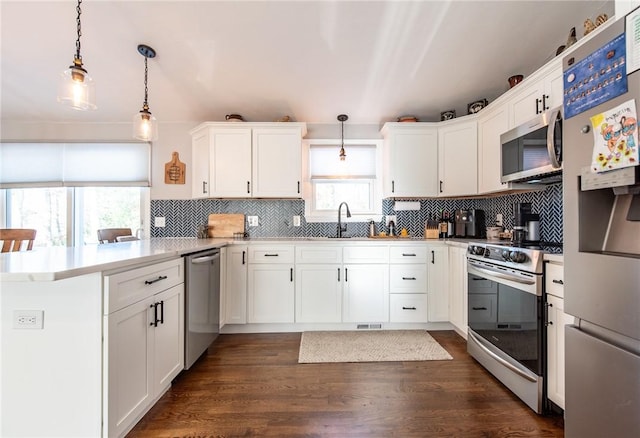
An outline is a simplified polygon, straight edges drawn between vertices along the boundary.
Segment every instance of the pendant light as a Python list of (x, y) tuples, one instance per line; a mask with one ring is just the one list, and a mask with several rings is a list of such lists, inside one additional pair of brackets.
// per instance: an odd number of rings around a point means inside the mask
[(145, 92), (144, 90), (144, 100), (142, 110), (135, 114), (133, 118), (133, 134), (134, 138), (145, 141), (152, 141), (157, 139), (157, 126), (156, 119), (149, 110), (148, 99), (148, 85), (147, 87), (148, 74), (147, 59), (156, 57), (156, 53), (154, 49), (146, 45), (140, 44), (137, 48), (138, 52), (144, 57), (145, 72), (144, 77)]
[(96, 110), (95, 95), (95, 85), (92, 79), (88, 74), (87, 70), (83, 68), (80, 39), (81, 35), (81, 6), (82, 0), (79, 0), (76, 8), (77, 14), (76, 22), (77, 27), (76, 52), (74, 56), (73, 64), (61, 74), (59, 85), (57, 100), (61, 103), (77, 110)]
[(337, 120), (341, 122), (341, 146), (339, 154), (340, 161), (345, 161), (346, 157), (346, 155), (344, 147), (344, 123), (347, 119), (348, 121), (348, 116), (344, 114), (341, 114), (337, 116)]

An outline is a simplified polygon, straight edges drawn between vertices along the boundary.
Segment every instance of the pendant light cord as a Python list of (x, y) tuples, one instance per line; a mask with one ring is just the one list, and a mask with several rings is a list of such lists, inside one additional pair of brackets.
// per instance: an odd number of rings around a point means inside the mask
[(148, 83), (147, 79), (148, 75), (147, 58), (148, 59), (145, 55), (144, 59), (145, 67), (145, 76), (144, 83), (145, 87), (144, 96), (144, 104), (143, 104), (148, 110)]
[(80, 38), (82, 34), (81, 29), (81, 6), (82, 0), (78, 0), (78, 3), (76, 8), (77, 14), (76, 23), (77, 21), (77, 31), (76, 50), (76, 54), (75, 58), (79, 60), (81, 60), (81, 47)]

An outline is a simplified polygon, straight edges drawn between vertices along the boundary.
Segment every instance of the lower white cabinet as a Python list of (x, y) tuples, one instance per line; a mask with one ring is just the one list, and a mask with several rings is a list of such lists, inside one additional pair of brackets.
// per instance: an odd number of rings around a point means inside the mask
[[(184, 283), (180, 283), (113, 312), (105, 316), (105, 382), (103, 396), (104, 422), (107, 436), (124, 436), (170, 386), (172, 379), (184, 368)], [(152, 286), (157, 280), (163, 276), (146, 279), (147, 285)], [(183, 264), (181, 259), (175, 263)], [(112, 277), (117, 277), (123, 274), (116, 274)]]
[(547, 377), (546, 381), (548, 398), (561, 408), (565, 409), (565, 325), (574, 324), (574, 317), (564, 313), (564, 305), (562, 281), (563, 277), (563, 266), (558, 264), (545, 263), (545, 279), (547, 315)]
[(224, 320), (226, 324), (245, 324), (247, 320), (247, 258), (248, 254), (246, 245), (234, 245), (226, 247), (226, 269), (224, 285), (222, 292), (224, 299), (224, 309), (225, 315)]
[(429, 322), (444, 322), (449, 321), (449, 301), (448, 278), (448, 252), (449, 248), (443, 245), (441, 246), (429, 246), (427, 256), (427, 266), (428, 288), (427, 292), (428, 298), (428, 318)]
[(250, 264), (248, 268), (248, 312), (247, 323), (294, 323), (294, 265), (289, 263), (279, 264)]
[(466, 337), (468, 325), (468, 305), (467, 286), (468, 282), (467, 273), (467, 269), (466, 248), (451, 246), (449, 249), (449, 319), (456, 329)]
[(296, 264), (295, 321), (301, 323), (338, 323), (342, 321), (342, 286), (344, 278), (341, 264)]
[(343, 322), (379, 323), (378, 322), (389, 322), (389, 269), (388, 264), (344, 264), (344, 271)]
[(405, 293), (401, 294), (390, 294), (390, 322), (395, 323), (425, 323), (427, 319), (427, 294), (416, 294)]

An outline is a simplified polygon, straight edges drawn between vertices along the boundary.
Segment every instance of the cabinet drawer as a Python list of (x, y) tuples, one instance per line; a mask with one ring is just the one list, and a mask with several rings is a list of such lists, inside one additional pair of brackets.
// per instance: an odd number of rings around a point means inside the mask
[(180, 258), (109, 275), (104, 276), (104, 310), (105, 314), (109, 314), (162, 291), (184, 282), (184, 260)]
[(564, 298), (563, 275), (564, 274), (563, 265), (556, 264), (550, 263), (545, 263), (545, 289), (547, 294), (550, 294), (560, 298)]
[(346, 246), (343, 250), (343, 263), (388, 263), (389, 259), (389, 248), (386, 246), (380, 246), (369, 245), (365, 246), (352, 246), (354, 247)]
[(427, 269), (426, 265), (404, 265), (390, 265), (390, 293), (427, 293)]
[(403, 323), (426, 323), (428, 318), (427, 305), (427, 294), (395, 294), (390, 296), (390, 322)]
[(296, 263), (342, 263), (342, 247), (337, 246), (300, 245), (296, 246), (295, 257)]
[(294, 245), (250, 245), (248, 250), (249, 256), (248, 261), (252, 264), (262, 264), (266, 263), (271, 264), (277, 264), (286, 263), (290, 264), (294, 262)]
[(394, 246), (390, 247), (390, 261), (393, 263), (426, 263), (427, 259), (427, 249), (426, 245), (413, 245), (411, 246)]
[(475, 323), (497, 323), (497, 294), (470, 294), (468, 297), (468, 320), (470, 327)]

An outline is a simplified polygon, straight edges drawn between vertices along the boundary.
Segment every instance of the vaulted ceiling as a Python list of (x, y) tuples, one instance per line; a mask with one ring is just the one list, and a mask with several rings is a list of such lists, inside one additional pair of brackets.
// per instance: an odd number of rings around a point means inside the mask
[(286, 1), (165, 1), (85, 0), (82, 4), (82, 26), (81, 49), (84, 65), (96, 83), (98, 110), (80, 113), (60, 106), (56, 101), (57, 82), (61, 72), (71, 64), (75, 53), (76, 23), (76, 1), (4, 1), (0, 2), (1, 36), (1, 120), (5, 121), (126, 122), (141, 108), (144, 95), (144, 60), (135, 48), (142, 42), (157, 50), (157, 57), (149, 61), (149, 104), (158, 121), (223, 121), (225, 114), (239, 113), (248, 121), (272, 121), (288, 115), (294, 120), (312, 123), (337, 123), (336, 114), (347, 113), (350, 122), (380, 124), (404, 115), (413, 115), (424, 121), (439, 120), (440, 111), (455, 109), (460, 116), (467, 113), (467, 103), (483, 98), (494, 99), (509, 89), (507, 78), (515, 74), (528, 75), (553, 57), (559, 45), (565, 44), (572, 26), (581, 39), (584, 20), (604, 13), (613, 16), (613, 1)]

